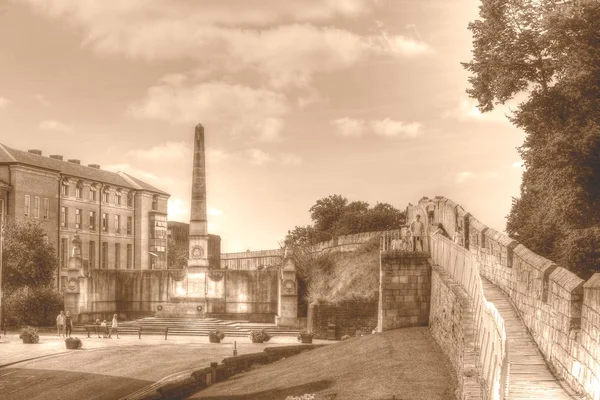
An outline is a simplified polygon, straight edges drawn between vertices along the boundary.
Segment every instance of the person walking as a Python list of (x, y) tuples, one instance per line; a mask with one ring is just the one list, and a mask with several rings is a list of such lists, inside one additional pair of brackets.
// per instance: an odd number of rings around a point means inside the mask
[(66, 311), (65, 320), (65, 337), (70, 337), (72, 331), (73, 325), (72, 318), (70, 314), (70, 311)]
[(428, 223), (431, 225), (435, 224), (434, 223), (434, 218), (435, 204), (432, 200), (428, 200), (430, 201), (426, 204), (426, 210), (428, 214)]
[(103, 320), (101, 324), (100, 322), (101, 331), (103, 332), (103, 338), (107, 338), (108, 337), (107, 335), (108, 331), (107, 322), (106, 320)]
[(412, 251), (417, 251), (417, 244), (419, 244), (420, 251), (423, 251), (423, 245), (424, 225), (420, 220), (420, 216), (421, 215), (417, 214), (414, 221), (411, 222), (410, 226), (410, 230), (412, 238), (412, 244), (413, 246)]
[(114, 314), (113, 317), (111, 327), (109, 333), (108, 338), (111, 338), (111, 335), (114, 329), (116, 332), (118, 340), (119, 338), (118, 333), (118, 329), (117, 314)]
[(65, 322), (65, 318), (64, 311), (61, 310), (59, 315), (58, 315), (56, 319), (57, 329), (58, 336), (64, 336)]

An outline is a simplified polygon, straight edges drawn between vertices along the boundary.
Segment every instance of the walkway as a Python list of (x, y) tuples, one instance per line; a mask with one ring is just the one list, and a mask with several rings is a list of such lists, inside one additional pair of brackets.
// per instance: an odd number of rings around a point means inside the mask
[(508, 341), (509, 377), (509, 388), (508, 399), (512, 400), (521, 399), (567, 400), (576, 398), (568, 393), (559, 383), (549, 370), (536, 344), (519, 316), (506, 295), (496, 286), (482, 277), (483, 288), (486, 299), (494, 304), (504, 319)]

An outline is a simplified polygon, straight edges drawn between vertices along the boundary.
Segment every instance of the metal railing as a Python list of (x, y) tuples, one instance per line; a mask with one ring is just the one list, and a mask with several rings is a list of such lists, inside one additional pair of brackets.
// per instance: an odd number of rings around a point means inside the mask
[(422, 236), (412, 236), (409, 226), (403, 226), (399, 229), (381, 232), (381, 246), (380, 248), (381, 252), (429, 252), (429, 242), (428, 229), (425, 225), (424, 231)]

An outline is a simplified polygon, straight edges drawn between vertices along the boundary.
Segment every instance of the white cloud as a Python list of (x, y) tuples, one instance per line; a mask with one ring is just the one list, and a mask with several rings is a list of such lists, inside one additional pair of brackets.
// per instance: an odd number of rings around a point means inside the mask
[(124, 172), (132, 176), (156, 187), (160, 189), (165, 190), (171, 185), (172, 180), (168, 178), (162, 178), (158, 176), (151, 172), (135, 167), (130, 164), (126, 163), (122, 163), (120, 164), (110, 164), (102, 166), (102, 169), (113, 172)]
[(292, 153), (282, 154), (280, 160), (282, 165), (288, 165), (293, 166), (302, 165), (304, 161), (302, 158), (295, 154)]
[(206, 159), (207, 163), (214, 164), (219, 164), (224, 162), (232, 158), (232, 154), (229, 153), (222, 149), (210, 147), (206, 148)]
[(220, 210), (214, 207), (209, 207), (208, 211), (208, 215), (213, 216), (219, 216), (223, 214), (224, 213)]
[(335, 133), (341, 136), (350, 137), (357, 137), (368, 133), (386, 137), (393, 137), (412, 138), (422, 135), (421, 124), (416, 122), (406, 123), (387, 118), (380, 120), (372, 120), (354, 119), (346, 117), (331, 121), (330, 124), (336, 129)]
[(249, 162), (252, 164), (258, 165), (262, 165), (268, 163), (272, 161), (272, 156), (265, 152), (259, 149), (250, 149), (246, 151), (249, 158)]
[(70, 134), (75, 132), (75, 129), (71, 126), (67, 124), (57, 120), (45, 120), (39, 123), (39, 129), (47, 131), (55, 132), (68, 133)]
[(513, 162), (512, 167), (512, 168), (519, 169), (524, 169), (524, 161), (520, 160), (518, 161)]
[(267, 89), (256, 89), (244, 86), (217, 82), (202, 83), (194, 85), (183, 86), (180, 79), (175, 81), (171, 76), (167, 81), (163, 80), (157, 85), (148, 89), (146, 97), (132, 105), (129, 110), (129, 114), (136, 118), (162, 120), (175, 123), (195, 124), (200, 121), (208, 130), (241, 136), (250, 136), (263, 141), (277, 141), (281, 139), (281, 135), (284, 125), (283, 117), (287, 115), (290, 109), (289, 103), (284, 95)]
[(246, 69), (250, 68), (262, 74), (272, 87), (307, 86), (315, 73), (343, 69), (371, 56), (410, 57), (431, 52), (427, 44), (404, 36), (390, 35), (384, 31), (371, 35), (361, 35), (342, 29), (325, 26), (323, 22), (338, 16), (357, 17), (369, 11), (377, 0), (314, 0), (298, 2), (258, 0), (244, 5), (244, 12), (230, 12), (240, 5), (235, 0), (202, 2), (201, 6), (194, 2), (175, 2), (164, 0), (130, 0), (126, 2), (99, 2), (95, 0), (56, 0), (51, 2), (40, 0), (20, 0), (31, 4), (37, 12), (56, 18), (64, 19), (84, 32), (83, 44), (103, 54), (118, 54), (149, 60), (193, 59), (203, 72)]
[(192, 150), (185, 142), (166, 142), (155, 146), (154, 146), (149, 149), (142, 149), (132, 150), (127, 153), (127, 156), (132, 156), (142, 160), (161, 161), (170, 161), (191, 158)]
[(169, 198), (168, 205), (168, 219), (178, 221), (184, 221), (189, 219), (189, 205), (183, 200), (179, 198), (175, 198), (171, 197), (173, 198)]
[(52, 104), (50, 102), (45, 99), (43, 95), (39, 94), (35, 94), (34, 97), (40, 104), (46, 107), (48, 107)]
[[(485, 113), (480, 112), (477, 106), (477, 101), (466, 97), (462, 97), (454, 109), (447, 111), (442, 114), (442, 119), (455, 119), (462, 122), (469, 121), (476, 121), (494, 123), (502, 123), (511, 124), (510, 120), (505, 116), (511, 114), (510, 105), (508, 104), (496, 106), (493, 111)], [(512, 105), (515, 102), (511, 102)]]
[(341, 136), (348, 137), (355, 137), (362, 136), (365, 132), (366, 128), (366, 124), (364, 120), (359, 120), (345, 117), (343, 118), (334, 120), (329, 123), (336, 129), (335, 133)]
[(466, 172), (461, 172), (457, 174), (455, 179), (456, 183), (460, 184), (465, 182), (468, 180), (472, 179), (475, 175), (474, 173), (469, 171), (464, 171)]
[(0, 109), (8, 106), (13, 103), (12, 102), (6, 98), (0, 96)]
[(421, 128), (421, 124), (414, 122), (409, 124), (399, 121), (390, 120), (389, 118), (385, 118), (387, 119), (371, 121), (371, 126), (374, 133), (378, 135), (390, 137), (396, 137), (400, 136), (408, 138), (413, 138), (418, 136), (422, 133), (420, 129)]

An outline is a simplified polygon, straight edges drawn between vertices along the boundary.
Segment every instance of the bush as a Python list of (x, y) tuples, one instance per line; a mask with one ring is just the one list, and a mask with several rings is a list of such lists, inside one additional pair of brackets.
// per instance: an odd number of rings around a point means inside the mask
[(75, 337), (69, 337), (65, 339), (65, 341), (66, 347), (69, 349), (78, 349), (82, 348), (82, 342), (79, 338)]
[(51, 288), (42, 288), (34, 290), (25, 288), (15, 292), (6, 298), (3, 305), (7, 325), (18, 327), (23, 325), (42, 326), (54, 326), (56, 322), (56, 317), (64, 307), (63, 295)]
[(225, 336), (225, 334), (221, 331), (217, 329), (209, 331), (209, 338), (212, 340), (222, 340)]
[(34, 328), (30, 326), (27, 326), (27, 328), (23, 328), (20, 333), (19, 338), (22, 339), (29, 339), (30, 344), (31, 343), (38, 343), (39, 341), (39, 336), (37, 333), (37, 328)]
[(297, 338), (299, 342), (303, 342), (302, 341), (307, 339), (311, 339), (314, 337), (314, 333), (311, 331), (306, 330), (302, 330), (298, 335)]
[(253, 330), (250, 332), (250, 336), (249, 336), (253, 343), (267, 342), (270, 340), (271, 336), (263, 329), (259, 330)]
[(351, 336), (349, 335), (345, 335), (341, 337), (341, 340), (347, 340), (351, 338)]

